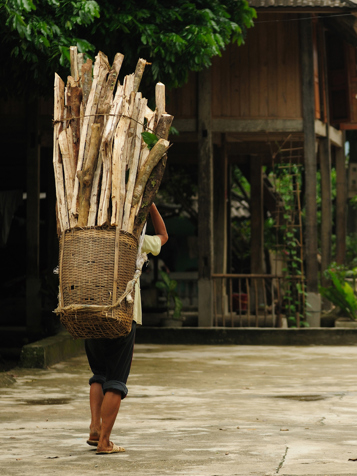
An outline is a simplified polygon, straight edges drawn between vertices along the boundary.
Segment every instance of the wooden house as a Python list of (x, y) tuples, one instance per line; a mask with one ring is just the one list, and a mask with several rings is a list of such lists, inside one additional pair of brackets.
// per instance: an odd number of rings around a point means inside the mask
[(241, 164), (248, 170), (251, 189), (251, 275), (264, 276), (263, 251), (263, 215), (269, 198), (265, 189), (262, 168), (273, 161), (272, 144), (284, 144), (288, 139), (291, 150), (302, 150), (300, 163), (304, 166), (304, 197), (306, 209), (304, 243), (304, 256), (307, 298), (309, 303), (308, 323), (313, 326), (320, 326), (320, 315), (317, 212), (316, 199), (316, 177), (317, 167), (321, 170), (322, 203), (321, 248), (321, 271), (325, 270), (331, 262), (332, 206), (331, 191), (331, 162), (335, 164), (337, 171), (336, 227), (337, 247), (337, 261), (343, 263), (345, 254), (346, 212), (345, 130), (357, 129), (357, 64), (356, 60), (357, 32), (357, 2), (334, 0), (249, 0), (250, 5), (258, 11), (254, 27), (248, 30), (244, 46), (231, 44), (220, 57), (215, 57), (210, 69), (191, 77), (186, 86), (170, 93), (170, 111), (175, 117), (174, 124), (180, 133), (169, 159), (178, 163), (185, 161), (198, 165), (198, 197), (199, 207), (198, 240), (199, 244), (198, 269), (199, 326), (212, 326), (214, 322), (214, 287), (215, 277), (229, 278), (227, 266), (227, 254), (229, 227), (226, 204), (227, 194), (227, 168), (231, 163)]

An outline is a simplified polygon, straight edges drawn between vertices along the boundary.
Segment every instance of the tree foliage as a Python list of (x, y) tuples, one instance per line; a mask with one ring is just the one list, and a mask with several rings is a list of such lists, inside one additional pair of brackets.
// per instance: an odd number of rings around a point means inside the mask
[(47, 90), (51, 90), (53, 73), (56, 69), (60, 73), (60, 65), (68, 70), (69, 46), (77, 44), (78, 50), (93, 58), (96, 51), (101, 50), (112, 60), (115, 53), (119, 51), (125, 55), (125, 70), (132, 72), (139, 55), (152, 64), (146, 76), (146, 83), (159, 80), (170, 86), (178, 87), (186, 82), (189, 71), (198, 71), (210, 65), (212, 57), (220, 54), (229, 42), (243, 43), (246, 29), (252, 26), (255, 13), (246, 0), (198, 0), (194, 1), (176, 0), (169, 2), (165, 0), (127, 0), (123, 2), (104, 0), (8, 0), (0, 2), (0, 23), (2, 43), (1, 54), (2, 65), (0, 78), (3, 92), (13, 90), (15, 81), (18, 90), (20, 85), (26, 90), (26, 85), (43, 93)]
[(90, 0), (69, 1), (53, 0), (9, 0), (0, 2), (0, 12), (1, 44), (0, 57), (1, 61), (0, 76), (1, 91), (3, 95), (13, 94), (18, 95), (22, 93), (31, 91), (35, 93), (44, 94), (51, 91), (53, 83), (53, 73), (65, 65), (68, 73), (69, 46), (76, 45), (79, 51), (88, 54), (94, 54), (95, 46), (83, 36), (80, 36), (80, 28), (86, 28), (100, 17), (98, 3)]

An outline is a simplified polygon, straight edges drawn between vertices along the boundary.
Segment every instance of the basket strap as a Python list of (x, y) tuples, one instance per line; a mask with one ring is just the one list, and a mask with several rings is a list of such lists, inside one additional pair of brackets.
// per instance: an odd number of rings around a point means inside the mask
[(120, 230), (119, 226), (116, 227), (115, 241), (115, 245), (114, 266), (114, 271), (113, 288), (112, 299), (112, 303), (113, 307), (116, 302), (117, 298), (117, 290), (118, 278), (119, 258), (119, 246)]
[(60, 296), (59, 295), (60, 306), (63, 307), (64, 303), (63, 299), (63, 295), (62, 276), (62, 267), (64, 250), (65, 240), (65, 231), (63, 231), (61, 237), (61, 253), (59, 261), (59, 272)]

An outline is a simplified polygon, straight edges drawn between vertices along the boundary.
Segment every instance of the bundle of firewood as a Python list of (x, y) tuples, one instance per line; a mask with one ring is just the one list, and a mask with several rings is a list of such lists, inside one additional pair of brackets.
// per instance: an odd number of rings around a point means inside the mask
[(101, 51), (96, 57), (94, 68), (90, 59), (83, 63), (83, 55), (77, 53), (77, 47), (71, 47), (71, 74), (68, 78), (66, 86), (59, 76), (55, 74), (54, 95), (54, 147), (53, 160), (56, 188), (58, 234), (73, 227), (116, 226), (138, 237), (145, 223), (150, 206), (158, 190), (166, 164), (166, 152), (169, 146), (168, 137), (173, 117), (165, 113), (165, 85), (158, 83), (155, 90), (156, 108), (153, 112), (147, 105), (147, 101), (138, 90), (146, 64), (145, 60), (139, 59), (135, 72), (125, 77), (122, 85), (117, 79), (124, 57), (120, 52), (116, 55), (112, 66), (108, 64), (108, 59)]

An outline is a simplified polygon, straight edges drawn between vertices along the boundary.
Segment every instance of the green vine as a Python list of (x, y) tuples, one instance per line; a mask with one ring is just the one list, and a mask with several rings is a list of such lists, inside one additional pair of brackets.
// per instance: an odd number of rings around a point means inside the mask
[(276, 229), (275, 248), (284, 256), (285, 266), (282, 271), (285, 273), (284, 288), (281, 303), (282, 309), (285, 313), (289, 327), (304, 327), (308, 325), (305, 319), (305, 311), (306, 293), (304, 280), (302, 246), (302, 221), (301, 212), (300, 195), (302, 184), (302, 168), (297, 165), (290, 164), (289, 166), (275, 165), (269, 177), (275, 186), (275, 191), (281, 196), (281, 204), (277, 214), (272, 221), (273, 225)]

